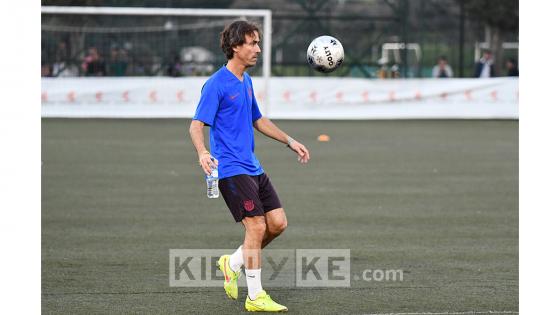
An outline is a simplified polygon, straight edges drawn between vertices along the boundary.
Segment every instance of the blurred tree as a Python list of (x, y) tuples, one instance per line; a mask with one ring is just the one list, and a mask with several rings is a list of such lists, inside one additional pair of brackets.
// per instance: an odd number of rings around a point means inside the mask
[(486, 33), (485, 40), (489, 42), (494, 59), (496, 74), (499, 75), (504, 64), (503, 59), (503, 51), (502, 46), (504, 35), (509, 32), (518, 33), (519, 25), (519, 4), (518, 0), (456, 0), (463, 3), (466, 12), (470, 20), (477, 20), (485, 25)]

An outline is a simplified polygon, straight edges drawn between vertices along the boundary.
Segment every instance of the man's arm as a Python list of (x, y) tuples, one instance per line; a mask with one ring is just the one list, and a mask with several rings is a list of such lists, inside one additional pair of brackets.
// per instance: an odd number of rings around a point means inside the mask
[(199, 163), (202, 168), (207, 175), (211, 175), (211, 169), (217, 167), (218, 162), (215, 158), (213, 162), (209, 151), (206, 149), (204, 141), (204, 122), (197, 120), (192, 120), (189, 130), (192, 142), (198, 154), (199, 159)]
[(298, 154), (298, 161), (302, 163), (307, 163), (310, 158), (309, 152), (305, 146), (297, 141), (288, 136), (285, 132), (280, 129), (273, 123), (267, 118), (261, 117), (253, 123), (254, 127), (260, 132), (265, 135), (282, 143), (287, 144), (289, 148)]

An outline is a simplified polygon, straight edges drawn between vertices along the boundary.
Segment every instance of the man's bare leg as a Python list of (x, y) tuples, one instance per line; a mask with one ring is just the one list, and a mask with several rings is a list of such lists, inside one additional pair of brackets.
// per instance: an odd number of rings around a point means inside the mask
[(283, 209), (279, 208), (268, 212), (266, 216), (247, 217), (242, 220), (246, 230), (242, 253), (244, 257), (245, 269), (248, 291), (248, 297), (245, 303), (245, 308), (250, 311), (287, 311), (286, 307), (277, 303), (270, 298), (262, 288), (261, 279), (261, 249), (267, 244), (281, 233), (287, 227), (287, 222)]
[(247, 279), (248, 293), (250, 299), (254, 300), (259, 292), (262, 291), (262, 285), (260, 280), (261, 264), (261, 252), (262, 242), (266, 232), (266, 221), (264, 216), (257, 216), (253, 217), (247, 217), (242, 220), (245, 227), (245, 237), (243, 245), (243, 251), (246, 279)]
[(265, 213), (266, 229), (265, 234), (262, 241), (261, 248), (265, 248), (270, 242), (281, 234), (287, 227), (287, 220), (285, 212), (283, 208), (279, 208), (272, 210)]
[[(277, 208), (266, 213), (264, 217), (266, 225), (266, 229), (263, 237), (261, 243), (261, 249), (267, 246), (271, 241), (277, 237), (286, 229), (287, 225), (287, 221), (285, 213), (283, 208)], [(245, 257), (244, 259), (243, 249), (246, 248), (243, 243), (231, 256), (230, 261), (230, 267), (233, 271), (238, 272), (240, 271), (242, 265), (244, 265)], [(253, 220), (250, 217), (247, 224), (251, 225)], [(252, 242), (250, 235), (249, 237), (249, 242)], [(244, 225), (248, 221), (243, 221)], [(260, 218), (256, 220), (261, 221)], [(254, 246), (258, 246), (255, 243)], [(246, 238), (248, 237), (246, 234)]]

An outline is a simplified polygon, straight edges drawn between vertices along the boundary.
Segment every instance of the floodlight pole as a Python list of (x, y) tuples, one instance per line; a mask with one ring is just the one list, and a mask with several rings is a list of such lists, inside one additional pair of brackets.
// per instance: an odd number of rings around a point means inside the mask
[(459, 77), (464, 77), (464, 53), (465, 39), (464, 41), (465, 35), (465, 8), (464, 1), (460, 1), (460, 19), (459, 40)]
[(402, 42), (404, 43), (403, 58), (403, 73), (402, 77), (407, 79), (408, 71), (408, 50), (407, 46), (408, 40), (408, 28), (409, 20), (408, 22), (409, 14), (409, 4), (408, 0), (401, 0), (401, 12), (402, 34)]

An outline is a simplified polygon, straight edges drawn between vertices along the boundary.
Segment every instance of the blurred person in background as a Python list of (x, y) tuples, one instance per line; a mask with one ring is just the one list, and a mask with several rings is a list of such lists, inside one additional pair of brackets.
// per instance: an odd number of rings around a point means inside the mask
[(182, 64), (179, 55), (175, 55), (173, 59), (173, 62), (169, 63), (167, 69), (167, 75), (171, 77), (180, 77), (182, 74)]
[(516, 60), (514, 58), (510, 58), (506, 61), (507, 75), (508, 76), (513, 77), (517, 77), (519, 76), (519, 72)]
[(377, 61), (379, 67), (376, 73), (377, 78), (381, 79), (385, 79), (388, 78), (389, 75), (388, 62), (389, 61), (384, 58), (382, 58)]
[(110, 59), (108, 63), (108, 70), (109, 76), (125, 76), (128, 65), (127, 55), (126, 50), (117, 48), (118, 47), (112, 47), (110, 54)]
[(399, 63), (396, 63), (391, 66), (390, 73), (391, 78), (400, 78), (400, 67)]
[(381, 66), (378, 70), (376, 74), (379, 79), (386, 79), (388, 76), (388, 70), (387, 65), (383, 64), (385, 65), (381, 65)]
[(84, 59), (82, 65), (82, 69), (85, 73), (86, 76), (105, 76), (106, 74), (105, 64), (98, 52), (97, 48), (91, 47), (88, 51), (88, 55)]
[(483, 57), (476, 63), (475, 72), (475, 77), (480, 78), (486, 78), (495, 77), (494, 60), (493, 62), (492, 54), (489, 50), (485, 50), (483, 54)]
[(79, 71), (76, 65), (72, 64), (69, 47), (65, 41), (60, 41), (58, 45), (57, 49), (55, 53), (55, 63), (53, 64), (52, 71), (53, 76), (58, 77), (74, 77), (79, 75)]
[(52, 76), (51, 71), (51, 66), (47, 63), (43, 62), (41, 68), (41, 77), (50, 77)]
[(446, 56), (440, 56), (438, 59), (437, 63), (438, 64), (433, 67), (432, 72), (432, 77), (437, 78), (449, 78), (453, 77), (453, 71), (451, 67), (449, 65)]

